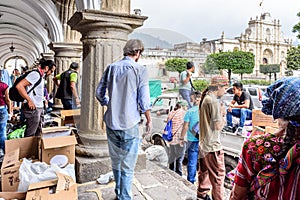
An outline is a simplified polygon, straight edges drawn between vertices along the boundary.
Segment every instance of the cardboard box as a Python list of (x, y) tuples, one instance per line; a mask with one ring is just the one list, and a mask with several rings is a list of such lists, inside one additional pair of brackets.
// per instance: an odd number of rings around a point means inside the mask
[[(71, 177), (57, 172), (57, 179), (35, 183), (30, 184), (26, 197), (26, 200), (44, 199), (51, 200), (61, 200), (70, 199), (74, 200), (78, 199), (77, 192), (77, 185)], [(56, 187), (56, 188), (53, 194), (51, 190)]]
[(80, 109), (74, 109), (72, 110), (61, 110), (60, 112), (62, 120), (62, 125), (71, 124), (79, 123), (80, 117)]
[(14, 200), (24, 200), (26, 197), (26, 192), (0, 192), (0, 198), (3, 198), (7, 200), (13, 199)]
[(75, 145), (77, 144), (77, 140), (75, 136), (69, 128), (70, 127), (49, 127), (51, 128), (43, 129), (43, 132), (41, 142), (42, 146), (41, 151), (41, 161), (50, 164), (50, 160), (56, 155), (63, 155), (67, 156), (69, 163), (74, 164), (75, 164)]
[(274, 121), (272, 116), (270, 115), (266, 115), (260, 110), (253, 109), (252, 112), (252, 123), (253, 127), (256, 126), (265, 126), (263, 127), (269, 126), (273, 127), (278, 128), (278, 125), (277, 121)]
[(6, 140), (5, 143), (5, 151), (6, 153), (4, 157), (3, 162), (1, 169), (1, 179), (2, 191), (5, 192), (16, 192), (19, 184), (19, 169), (21, 164), (20, 159), (25, 157), (26, 158), (38, 159), (38, 138), (36, 137), (25, 137), (27, 138), (23, 138), (11, 140)]

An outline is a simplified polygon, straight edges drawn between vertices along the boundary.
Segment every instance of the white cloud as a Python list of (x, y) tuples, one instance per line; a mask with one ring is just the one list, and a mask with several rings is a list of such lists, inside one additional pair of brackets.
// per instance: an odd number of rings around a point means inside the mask
[(296, 39), (296, 34), (292, 33), (292, 27), (300, 21), (296, 14), (300, 11), (300, 1), (296, 0), (263, 0), (263, 7), (258, 6), (261, 0), (186, 0), (182, 1), (176, 0), (131, 0), (131, 9), (140, 8), (142, 12), (142, 15), (150, 17), (145, 22), (143, 28), (162, 28), (172, 30), (183, 34), (197, 42), (201, 41), (203, 37), (210, 39), (214, 39), (219, 38), (223, 30), (225, 32), (225, 36), (232, 38), (241, 34), (247, 28), (249, 19), (254, 18), (264, 12), (270, 12), (272, 19), (279, 19), (282, 26), (282, 31), (285, 37)]

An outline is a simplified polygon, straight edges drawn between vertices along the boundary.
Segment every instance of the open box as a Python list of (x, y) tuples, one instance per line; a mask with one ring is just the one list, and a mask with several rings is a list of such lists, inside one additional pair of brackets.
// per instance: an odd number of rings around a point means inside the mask
[(68, 162), (71, 164), (75, 164), (75, 145), (77, 144), (77, 140), (71, 129), (68, 127), (51, 127), (43, 129), (41, 139), (41, 161), (50, 164), (50, 161), (54, 156), (59, 155), (64, 155), (68, 158)]
[(38, 142), (38, 138), (36, 137), (25, 137), (27, 138), (23, 138), (11, 140), (6, 140), (5, 143), (5, 151), (7, 152), (4, 157), (3, 162), (1, 169), (1, 178), (2, 192), (16, 192), (19, 184), (19, 169), (21, 164), (20, 159), (25, 157), (26, 158), (30, 158), (36, 160), (38, 159), (38, 148), (37, 150)]
[(77, 185), (71, 177), (64, 174), (58, 173), (56, 173), (58, 179), (54, 179), (30, 184), (26, 197), (26, 200), (46, 199), (49, 200), (61, 200), (70, 199), (75, 200), (78, 198), (77, 191)]

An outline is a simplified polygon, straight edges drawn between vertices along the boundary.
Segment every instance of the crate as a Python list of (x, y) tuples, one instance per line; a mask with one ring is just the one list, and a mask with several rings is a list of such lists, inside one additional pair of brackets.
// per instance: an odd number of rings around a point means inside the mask
[(275, 121), (272, 116), (264, 114), (261, 110), (254, 109), (253, 111), (252, 109), (252, 123), (253, 127), (257, 126), (261, 126), (265, 127), (269, 126), (270, 127), (278, 128), (278, 124), (276, 119)]

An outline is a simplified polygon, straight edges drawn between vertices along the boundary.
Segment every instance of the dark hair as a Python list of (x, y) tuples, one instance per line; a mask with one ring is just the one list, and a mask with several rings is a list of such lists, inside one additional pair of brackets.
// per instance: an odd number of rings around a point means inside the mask
[(126, 56), (130, 55), (133, 56), (135, 55), (140, 51), (141, 54), (144, 50), (144, 45), (141, 40), (136, 39), (132, 39), (128, 41), (125, 45), (123, 49), (123, 55)]
[(43, 58), (41, 59), (40, 59), (39, 63), (42, 69), (46, 69), (45, 68), (47, 65), (49, 67), (49, 71), (50, 70), (54, 67), (56, 66), (54, 62), (55, 61), (50, 60), (46, 60)]
[(77, 69), (79, 67), (78, 63), (74, 62), (73, 61), (70, 65), (70, 68), (73, 69)]
[(233, 84), (233, 86), (240, 89), (241, 90), (243, 90), (243, 86), (242, 83), (238, 82), (237, 82)]
[(202, 93), (201, 98), (199, 105), (199, 110), (201, 106), (204, 99), (204, 98), (209, 91), (214, 91), (218, 90), (218, 85), (212, 85), (208, 86)]
[(187, 67), (185, 68), (190, 69), (194, 66), (194, 63), (192, 62), (187, 62), (186, 66), (187, 64)]

